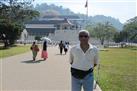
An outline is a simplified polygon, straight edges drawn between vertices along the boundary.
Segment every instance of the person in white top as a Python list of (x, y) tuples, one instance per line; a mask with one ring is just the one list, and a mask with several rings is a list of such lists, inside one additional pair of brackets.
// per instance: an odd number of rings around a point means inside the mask
[(71, 48), (70, 52), (70, 56), (71, 72), (71, 91), (81, 91), (82, 86), (84, 90), (85, 91), (93, 91), (93, 84), (94, 78), (93, 73), (94, 67), (98, 65), (99, 63), (98, 51), (97, 47), (94, 46), (89, 43), (89, 32), (85, 30), (81, 30), (79, 33), (79, 38), (80, 44), (78, 44), (75, 46)]

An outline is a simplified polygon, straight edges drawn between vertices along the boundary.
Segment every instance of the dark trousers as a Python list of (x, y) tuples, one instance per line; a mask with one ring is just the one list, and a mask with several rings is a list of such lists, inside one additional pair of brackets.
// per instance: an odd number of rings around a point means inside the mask
[(60, 54), (62, 54), (63, 48), (60, 48)]

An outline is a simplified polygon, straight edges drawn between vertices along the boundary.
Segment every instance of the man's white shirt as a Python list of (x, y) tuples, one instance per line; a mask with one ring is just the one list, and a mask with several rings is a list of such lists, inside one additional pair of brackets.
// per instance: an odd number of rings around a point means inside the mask
[(77, 45), (71, 48), (70, 53), (70, 63), (72, 63), (71, 67), (77, 69), (85, 71), (89, 70), (90, 68), (94, 68), (94, 64), (98, 64), (99, 62), (98, 51), (97, 47), (93, 46), (94, 45), (89, 44), (89, 49), (84, 53), (80, 46), (80, 44)]

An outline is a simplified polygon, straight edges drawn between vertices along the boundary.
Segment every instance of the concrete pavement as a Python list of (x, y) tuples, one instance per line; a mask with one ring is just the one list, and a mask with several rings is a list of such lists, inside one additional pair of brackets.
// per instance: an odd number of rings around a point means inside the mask
[[(36, 62), (32, 62), (32, 56), (31, 52), (29, 52), (22, 54), (6, 58), (5, 58), (0, 61), (1, 67), (0, 77), (1, 79), (1, 91), (70, 91), (71, 85), (70, 87), (71, 80), (70, 71), (70, 67), (68, 55), (61, 55), (60, 56), (58, 47), (48, 47), (49, 58), (45, 61), (42, 61), (40, 57), (41, 53), (40, 55), (41, 52), (39, 52)], [(97, 89), (93, 91), (100, 91), (100, 90), (97, 86)]]

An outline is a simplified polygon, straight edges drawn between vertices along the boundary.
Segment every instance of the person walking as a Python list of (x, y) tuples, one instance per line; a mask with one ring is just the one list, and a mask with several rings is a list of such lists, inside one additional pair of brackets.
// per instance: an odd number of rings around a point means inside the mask
[(69, 46), (68, 42), (65, 42), (64, 46), (64, 50), (65, 54), (68, 52)]
[(32, 51), (33, 57), (33, 61), (37, 60), (36, 59), (37, 54), (39, 51), (38, 45), (36, 45), (36, 42), (33, 42), (32, 46), (30, 48)]
[(43, 47), (42, 51), (41, 56), (43, 59), (44, 60), (46, 60), (48, 58), (47, 45), (47, 41), (44, 41), (43, 46)]
[(84, 91), (93, 91), (93, 85), (94, 77), (93, 73), (94, 67), (98, 65), (99, 63), (98, 51), (97, 47), (94, 46), (89, 43), (89, 32), (85, 30), (81, 30), (79, 33), (79, 39), (80, 43), (71, 48), (70, 52), (70, 56), (71, 72), (71, 91), (81, 91), (81, 90), (83, 86)]
[(62, 54), (62, 53), (64, 46), (63, 41), (60, 41), (59, 46), (61, 56)]

